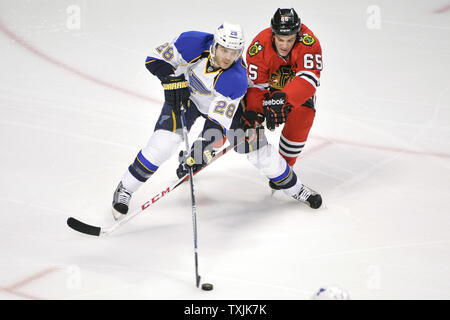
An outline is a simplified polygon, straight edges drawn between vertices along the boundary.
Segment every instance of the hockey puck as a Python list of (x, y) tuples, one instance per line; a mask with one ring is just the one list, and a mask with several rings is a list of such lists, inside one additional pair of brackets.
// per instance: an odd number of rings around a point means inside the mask
[(203, 289), (201, 290), (209, 291), (213, 290), (213, 285), (209, 283), (203, 283), (201, 287)]

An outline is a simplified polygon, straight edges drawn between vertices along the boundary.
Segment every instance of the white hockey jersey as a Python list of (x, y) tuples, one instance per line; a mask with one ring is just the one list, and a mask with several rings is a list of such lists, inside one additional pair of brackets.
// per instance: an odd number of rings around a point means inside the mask
[(197, 107), (200, 112), (213, 121), (218, 123), (227, 130), (230, 129), (232, 121), (241, 100), (246, 93), (248, 84), (246, 68), (240, 57), (229, 69), (207, 70), (208, 62), (210, 58), (210, 48), (214, 38), (213, 34), (194, 31), (190, 31), (181, 34), (172, 41), (164, 44), (154, 49), (152, 55), (147, 57), (147, 63), (157, 60), (161, 60), (166, 62), (173, 66), (175, 75), (179, 75), (184, 74), (186, 79), (188, 79), (191, 94), (190, 99)]

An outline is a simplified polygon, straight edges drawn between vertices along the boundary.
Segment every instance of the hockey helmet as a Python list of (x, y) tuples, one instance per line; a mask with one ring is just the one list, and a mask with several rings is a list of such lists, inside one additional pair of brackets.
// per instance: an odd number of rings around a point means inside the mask
[(288, 9), (284, 9), (278, 8), (271, 20), (271, 27), (273, 34), (282, 35), (287, 35), (298, 34), (301, 26), (301, 21), (296, 11), (292, 8)]
[(244, 36), (243, 35), (242, 28), (237, 24), (233, 24), (225, 22), (216, 29), (214, 34), (214, 38), (211, 50), (212, 55), (215, 55), (216, 48), (218, 44), (228, 49), (237, 50), (239, 54), (237, 55), (236, 60), (240, 57), (243, 51), (245, 44)]

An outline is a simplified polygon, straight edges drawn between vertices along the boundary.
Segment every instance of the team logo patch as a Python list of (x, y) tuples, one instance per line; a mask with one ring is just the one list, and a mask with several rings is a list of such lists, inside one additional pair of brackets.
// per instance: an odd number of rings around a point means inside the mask
[(282, 90), (288, 82), (289, 83), (295, 77), (295, 73), (292, 69), (290, 65), (283, 65), (285, 66), (280, 66), (275, 72), (271, 74), (268, 80), (269, 85), (270, 87), (275, 89)]
[(262, 51), (264, 47), (260, 44), (259, 45), (259, 41), (256, 41), (254, 44), (249, 47), (248, 52), (249, 56), (253, 57), (253, 56), (257, 55), (260, 51)]
[(304, 45), (311, 46), (315, 43), (315, 39), (310, 35), (306, 33), (304, 33), (301, 38), (301, 41)]
[(194, 93), (198, 93), (202, 95), (207, 95), (211, 94), (211, 92), (207, 87), (195, 73), (191, 70), (189, 73), (189, 87), (190, 91)]

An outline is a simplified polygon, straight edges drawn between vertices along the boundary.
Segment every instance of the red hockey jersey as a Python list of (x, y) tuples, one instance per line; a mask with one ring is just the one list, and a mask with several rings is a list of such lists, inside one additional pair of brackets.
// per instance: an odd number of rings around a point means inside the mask
[(315, 94), (316, 89), (320, 84), (320, 74), (323, 66), (321, 46), (315, 35), (302, 23), (300, 31), (300, 37), (293, 47), (289, 56), (286, 60), (278, 55), (276, 51), (271, 28), (268, 28), (259, 33), (248, 48), (246, 57), (247, 61), (249, 78), (253, 83), (248, 89), (246, 99), (247, 110), (251, 110), (263, 113), (262, 102), (265, 93), (271, 88), (280, 89), (286, 93), (288, 103), (294, 107), (299, 107)]

